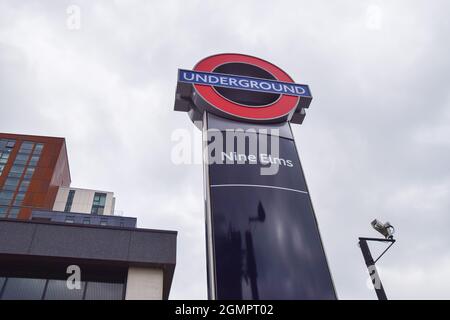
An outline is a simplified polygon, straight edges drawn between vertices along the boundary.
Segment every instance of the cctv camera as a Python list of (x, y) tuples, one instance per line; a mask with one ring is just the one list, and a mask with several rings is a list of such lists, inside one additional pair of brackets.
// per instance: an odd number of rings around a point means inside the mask
[(376, 219), (371, 222), (372, 227), (377, 231), (383, 235), (386, 239), (393, 239), (393, 235), (395, 230), (394, 228), (389, 222), (383, 223)]

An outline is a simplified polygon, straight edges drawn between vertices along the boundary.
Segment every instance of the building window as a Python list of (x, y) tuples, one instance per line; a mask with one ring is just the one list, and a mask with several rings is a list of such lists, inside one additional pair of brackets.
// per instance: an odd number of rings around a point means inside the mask
[(72, 216), (67, 216), (65, 219), (65, 223), (74, 223), (75, 221), (74, 217)]
[(100, 225), (105, 226), (109, 225), (108, 224), (108, 220), (106, 219), (101, 219), (100, 221)]
[(3, 277), (0, 277), (0, 300), (120, 300), (124, 299), (124, 291), (125, 287), (124, 283), (118, 282), (113, 282), (81, 281), (80, 285), (80, 289), (68, 289), (66, 280), (56, 279), (29, 278), (21, 277)]
[(29, 155), (23, 154), (18, 154), (15, 159), (14, 164), (25, 165), (27, 162), (29, 158)]
[(104, 211), (106, 200), (106, 194), (104, 193), (95, 193), (92, 207), (91, 212), (91, 214), (100, 215), (101, 215), (105, 212)]
[(29, 186), (30, 182), (31, 181), (25, 180), (23, 180), (20, 185), (19, 190), (19, 192), (26, 192)]
[(14, 178), (8, 177), (5, 182), (3, 188), (5, 190), (15, 191), (18, 185), (19, 181), (19, 179), (18, 178)]
[(49, 280), (48, 283), (44, 298), (44, 300), (82, 300), (84, 292), (85, 286), (85, 282), (83, 281), (80, 282), (80, 289), (68, 289), (66, 280)]
[(40, 155), (42, 152), (44, 145), (40, 143), (38, 143), (35, 148), (33, 152), (33, 155)]
[(25, 150), (32, 150), (34, 146), (35, 143), (34, 142), (26, 141), (24, 142), (23, 142), (20, 148), (19, 152)]
[(96, 282), (88, 282), (86, 286), (85, 300), (119, 300), (123, 299), (124, 284), (120, 283), (116, 283)]
[(44, 279), (18, 278), (7, 278), (3, 291), (2, 296), (2, 300), (41, 300), (43, 295), (46, 282), (47, 281)]
[(15, 144), (15, 140), (4, 139), (0, 139), (0, 152), (5, 150), (14, 148)]
[(19, 206), (21, 205), (23, 200), (25, 196), (25, 192), (18, 192), (16, 196), (14, 201), (14, 205)]
[(27, 162), (26, 161), (28, 160), (29, 156), (30, 155), (23, 154), (19, 154), (16, 156), (16, 160), (23, 161)]
[(83, 218), (83, 224), (90, 224), (90, 218)]
[(6, 164), (8, 161), (11, 152), (15, 145), (15, 140), (1, 139), (0, 140), (0, 175), (2, 175)]
[(28, 167), (25, 172), (24, 179), (29, 179), (27, 180), (31, 179), (35, 171), (35, 168), (33, 167)]
[(6, 164), (8, 160), (7, 158), (3, 158), (3, 154), (1, 152), (0, 154), (0, 164), (6, 165), (4, 164)]
[(11, 208), (9, 212), (8, 218), (15, 219), (17, 218), (19, 214), (20, 208), (14, 207), (16, 208)]
[(71, 211), (71, 207), (72, 205), (75, 192), (75, 190), (70, 190), (68, 196), (64, 211), (66, 212), (70, 212)]
[(9, 208), (5, 207), (0, 207), (0, 218), (4, 218), (6, 217), (7, 209)]
[(13, 140), (9, 140), (8, 142), (7, 140), (6, 147), (7, 148), (14, 148), (15, 144), (15, 141)]
[(10, 191), (1, 191), (0, 194), (0, 205), (8, 205), (10, 204), (12, 199), (14, 195), (14, 192)]
[(29, 163), (30, 166), (36, 166), (39, 160), (39, 156), (37, 156), (33, 155), (31, 158), (31, 159)]

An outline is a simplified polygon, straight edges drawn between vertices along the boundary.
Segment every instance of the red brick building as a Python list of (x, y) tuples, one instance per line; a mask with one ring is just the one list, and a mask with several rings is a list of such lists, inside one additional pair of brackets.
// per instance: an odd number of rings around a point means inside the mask
[(0, 133), (0, 218), (11, 218), (30, 219), (32, 209), (52, 209), (58, 190), (60, 186), (70, 187), (71, 181), (65, 139), (61, 138)]

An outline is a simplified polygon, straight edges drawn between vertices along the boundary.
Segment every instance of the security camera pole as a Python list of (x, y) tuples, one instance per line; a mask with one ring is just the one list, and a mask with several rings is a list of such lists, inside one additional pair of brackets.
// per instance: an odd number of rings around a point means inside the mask
[[(375, 230), (379, 232), (385, 236), (385, 238), (373, 238), (359, 237), (359, 245), (362, 253), (371, 278), (374, 286), (375, 291), (379, 300), (388, 300), (377, 270), (375, 264), (388, 250), (396, 241), (393, 237), (394, 229), (392, 225), (388, 221), (384, 224), (379, 221), (375, 219), (371, 224)], [(367, 241), (390, 242), (390, 244), (381, 254), (375, 261), (372, 256)]]

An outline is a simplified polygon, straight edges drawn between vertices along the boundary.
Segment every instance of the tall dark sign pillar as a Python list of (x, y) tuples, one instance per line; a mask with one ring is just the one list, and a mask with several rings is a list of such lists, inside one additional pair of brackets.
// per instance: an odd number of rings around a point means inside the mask
[(291, 128), (290, 122), (301, 123), (312, 98), (307, 86), (295, 84), (290, 77), (277, 67), (261, 59), (244, 55), (223, 54), (204, 59), (196, 65), (193, 71), (180, 70), (175, 110), (188, 112), (192, 120), (200, 126), (203, 131), (205, 161), (204, 165), (208, 291), (210, 299), (335, 299), (336, 295), (306, 183)]

